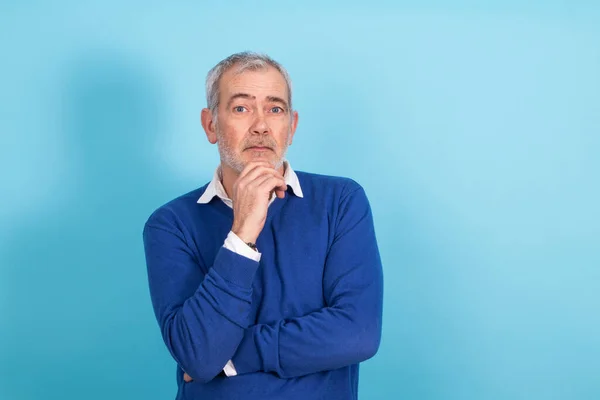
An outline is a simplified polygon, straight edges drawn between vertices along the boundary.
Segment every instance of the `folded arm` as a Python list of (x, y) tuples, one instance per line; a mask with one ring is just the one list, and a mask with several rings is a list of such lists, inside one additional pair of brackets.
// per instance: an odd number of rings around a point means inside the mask
[(373, 356), (377, 351), (380, 343), (383, 287), (382, 268), (375, 235), (371, 210), (366, 195), (359, 186), (342, 199), (336, 227), (336, 233), (325, 263), (323, 281), (324, 294), (327, 306), (322, 309), (307, 315), (270, 324), (255, 325), (247, 329), (233, 359), (238, 374), (258, 371), (273, 372), (284, 379), (327, 370), (332, 370), (361, 362)]
[(163, 339), (170, 353), (182, 369), (198, 381), (208, 382), (220, 372), (235, 352), (249, 323), (252, 293), (251, 285), (259, 262), (222, 247), (218, 252), (212, 266), (205, 266), (188, 245), (184, 234), (176, 225), (166, 210), (151, 217), (144, 227), (143, 235), (150, 290), (154, 311), (160, 327)]

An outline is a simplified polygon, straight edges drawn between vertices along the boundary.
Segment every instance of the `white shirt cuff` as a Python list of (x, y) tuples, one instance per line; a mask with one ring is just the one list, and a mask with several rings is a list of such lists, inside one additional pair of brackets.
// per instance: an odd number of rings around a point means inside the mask
[(231, 360), (229, 360), (223, 370), (228, 377), (236, 376), (237, 374), (237, 372)]
[(229, 250), (258, 262), (260, 261), (261, 257), (261, 253), (254, 250), (250, 247), (241, 239), (234, 233), (230, 231), (224, 243), (224, 247)]

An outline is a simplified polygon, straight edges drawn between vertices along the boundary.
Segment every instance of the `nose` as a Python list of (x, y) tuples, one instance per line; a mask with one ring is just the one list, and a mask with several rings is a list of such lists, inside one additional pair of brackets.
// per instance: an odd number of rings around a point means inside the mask
[(253, 122), (252, 126), (250, 128), (251, 133), (261, 135), (267, 134), (269, 131), (269, 127), (267, 123), (264, 114), (265, 113), (259, 112), (257, 114), (256, 112), (256, 117)]

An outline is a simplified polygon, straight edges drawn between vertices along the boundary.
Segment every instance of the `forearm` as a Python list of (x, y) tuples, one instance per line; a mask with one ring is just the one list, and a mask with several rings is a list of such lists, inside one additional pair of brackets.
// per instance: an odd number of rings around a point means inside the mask
[[(147, 227), (144, 234), (147, 251), (151, 297), (164, 341), (170, 353), (183, 370), (198, 381), (209, 381), (220, 372), (234, 353), (242, 338), (249, 321), (252, 294), (251, 285), (258, 263), (224, 248), (220, 249), (215, 258), (214, 264), (202, 278), (198, 274), (198, 268), (189, 268), (189, 260), (183, 261), (187, 256), (182, 252), (168, 254), (151, 251), (153, 244), (161, 247), (161, 241), (172, 238), (168, 233), (159, 228)], [(183, 269), (186, 265), (190, 270), (181, 274), (171, 273), (174, 266)]]
[(363, 308), (359, 316), (349, 308), (328, 307), (305, 316), (289, 320), (282, 320), (270, 325), (262, 324), (256, 325), (247, 329), (234, 357), (233, 361), (239, 373), (262, 371), (275, 373), (282, 378), (290, 378), (327, 370), (333, 370), (364, 361), (370, 358), (376, 353), (379, 346), (381, 334), (381, 308), (374, 302), (371, 307)]
[(323, 276), (323, 295), (326, 307), (307, 315), (290, 319), (286, 318), (269, 325), (257, 325), (247, 329), (234, 357), (233, 362), (240, 373), (258, 371), (272, 372), (286, 378), (339, 368), (358, 363), (372, 357), (377, 351), (381, 337), (383, 290), (383, 273), (369, 205), (363, 190), (359, 188), (351, 191), (339, 202), (343, 217), (339, 220), (335, 236), (326, 258)]
[(184, 371), (198, 381), (209, 381), (220, 372), (234, 353), (243, 336), (244, 329), (248, 322), (248, 317), (250, 306), (250, 296), (242, 291), (230, 292), (222, 280), (215, 274), (209, 273), (193, 297), (189, 298), (180, 308), (174, 310), (159, 321), (164, 341), (171, 354)]

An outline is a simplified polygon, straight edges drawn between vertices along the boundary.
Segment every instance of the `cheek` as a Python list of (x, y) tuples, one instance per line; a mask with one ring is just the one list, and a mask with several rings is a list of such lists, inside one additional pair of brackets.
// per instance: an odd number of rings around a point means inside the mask
[(242, 127), (235, 124), (228, 123), (223, 125), (220, 130), (222, 136), (224, 141), (231, 147), (237, 147), (243, 140), (245, 136), (245, 132)]
[(284, 146), (288, 144), (289, 140), (289, 136), (291, 132), (289, 124), (280, 124), (280, 125), (275, 132), (277, 132), (276, 139), (280, 146)]

